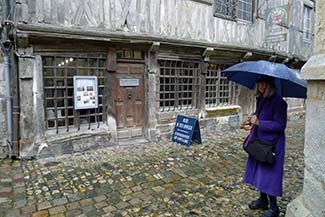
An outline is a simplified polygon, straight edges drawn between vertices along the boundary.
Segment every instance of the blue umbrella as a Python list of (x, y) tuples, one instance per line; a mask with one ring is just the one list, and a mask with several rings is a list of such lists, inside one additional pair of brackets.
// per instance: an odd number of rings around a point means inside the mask
[(224, 70), (223, 72), (227, 77), (230, 80), (245, 86), (251, 89), (255, 89), (256, 82), (262, 75), (266, 75), (271, 76), (275, 78), (275, 83), (278, 93), (283, 97), (306, 98), (307, 86), (307, 81), (300, 78), (299, 72), (289, 68), (284, 64), (274, 63), (262, 60), (259, 61), (248, 61), (237, 64), (230, 67)]

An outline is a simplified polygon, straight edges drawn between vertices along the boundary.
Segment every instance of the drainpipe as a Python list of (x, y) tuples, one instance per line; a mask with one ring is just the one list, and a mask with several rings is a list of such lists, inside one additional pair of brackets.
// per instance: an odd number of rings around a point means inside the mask
[(12, 116), (11, 93), (10, 77), (9, 60), (9, 56), (10, 55), (6, 54), (4, 56), (4, 65), (6, 84), (6, 91), (7, 117), (7, 143), (9, 154), (9, 158), (13, 157), (12, 156)]
[[(20, 118), (19, 91), (19, 84), (17, 64), (16, 47), (15, 43), (16, 39), (16, 29), (14, 25), (13, 25), (12, 25), (10, 37), (12, 42), (12, 47), (10, 54), (10, 62), (11, 68), (10, 72), (12, 73), (11, 79), (12, 79), (11, 85), (12, 93), (12, 125), (13, 129), (12, 130), (12, 159), (17, 159), (19, 156), (19, 139), (20, 134), (19, 130), (20, 122), (19, 123)], [(16, 5), (18, 4), (17, 0), (10, 0), (10, 19), (13, 23), (14, 24), (16, 23)]]
[(14, 22), (15, 20), (14, 21), (15, 16), (14, 18), (15, 12), (15, 0), (10, 0), (10, 20)]
[(6, 94), (7, 122), (7, 143), (9, 155), (9, 158), (13, 157), (12, 156), (12, 114), (11, 93), (10, 72), (9, 54), (12, 44), (8, 36), (11, 26), (12, 22), (8, 21), (7, 19), (9, 14), (8, 1), (6, 0), (2, 0), (2, 4), (3, 8), (2, 13), (2, 20), (1, 45), (4, 55), (4, 67), (6, 86)]

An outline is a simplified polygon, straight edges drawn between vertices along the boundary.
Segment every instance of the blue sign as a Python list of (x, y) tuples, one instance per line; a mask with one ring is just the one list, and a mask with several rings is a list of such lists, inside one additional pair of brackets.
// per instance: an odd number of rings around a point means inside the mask
[(199, 125), (199, 122), (194, 118), (189, 117), (181, 115), (178, 115), (177, 117), (175, 126), (172, 138), (172, 141), (188, 146), (190, 146), (192, 142), (192, 140), (199, 144), (201, 144), (201, 137)]

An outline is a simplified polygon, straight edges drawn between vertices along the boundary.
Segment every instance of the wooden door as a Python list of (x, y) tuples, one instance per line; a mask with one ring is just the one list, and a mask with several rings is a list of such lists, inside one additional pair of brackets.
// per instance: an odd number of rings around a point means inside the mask
[(144, 66), (143, 64), (127, 63), (119, 63), (117, 67), (117, 72), (115, 78), (115, 96), (116, 114), (117, 120), (118, 138), (130, 138), (143, 135), (144, 105), (144, 97), (143, 82)]

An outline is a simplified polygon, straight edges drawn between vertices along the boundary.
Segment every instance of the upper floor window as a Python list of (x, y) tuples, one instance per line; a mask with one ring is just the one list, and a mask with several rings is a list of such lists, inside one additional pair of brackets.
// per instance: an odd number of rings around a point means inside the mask
[(303, 38), (306, 40), (311, 40), (312, 35), (311, 26), (311, 20), (312, 8), (306, 5), (304, 5), (304, 10), (303, 14), (304, 12), (303, 25)]
[(252, 0), (215, 0), (215, 16), (221, 17), (223, 18), (235, 20), (236, 19), (252, 22), (252, 8), (253, 10)]
[(252, 22), (252, 0), (238, 0), (237, 7), (237, 18), (243, 20)]
[(220, 16), (233, 19), (234, 17), (235, 19), (235, 1), (233, 0), (216, 0), (215, 5), (215, 14), (218, 16)]

